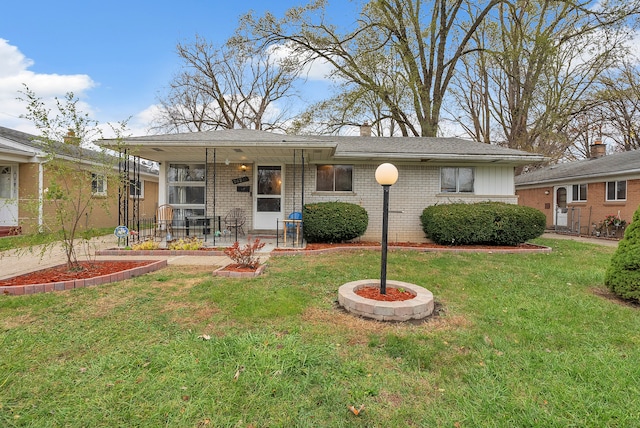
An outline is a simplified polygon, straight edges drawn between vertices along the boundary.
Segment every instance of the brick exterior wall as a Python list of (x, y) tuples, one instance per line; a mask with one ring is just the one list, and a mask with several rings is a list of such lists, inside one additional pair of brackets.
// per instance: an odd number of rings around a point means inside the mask
[[(426, 240), (420, 221), (420, 216), (424, 208), (431, 205), (458, 202), (476, 202), (488, 200), (517, 204), (517, 198), (513, 193), (513, 169), (508, 167), (499, 167), (491, 166), (492, 170), (498, 170), (497, 177), (509, 177), (510, 181), (503, 186), (499, 186), (477, 183), (478, 187), (500, 188), (495, 193), (482, 195), (440, 194), (440, 167), (417, 165), (398, 165), (399, 179), (390, 189), (389, 220), (389, 242), (422, 242)], [(375, 179), (377, 164), (355, 164), (353, 170), (353, 192), (316, 192), (316, 165), (304, 165), (304, 203), (342, 201), (356, 204), (365, 208), (369, 217), (368, 229), (361, 239), (375, 241), (381, 240), (383, 191)], [(254, 186), (253, 165), (249, 164), (246, 172), (240, 171), (240, 164), (217, 164), (216, 168), (215, 211), (216, 215), (224, 216), (227, 211), (237, 207), (244, 208), (248, 215), (246, 231), (252, 229), (253, 196)], [(296, 165), (294, 178), (294, 165), (288, 163), (284, 168), (284, 217), (294, 211), (301, 211), (302, 201), (302, 192), (301, 165)], [(213, 215), (214, 190), (213, 185), (213, 164), (208, 165), (207, 208), (208, 215)], [(239, 184), (241, 186), (250, 186), (251, 193), (237, 193), (237, 185), (232, 184), (232, 179), (247, 175), (250, 181)], [(476, 177), (484, 175), (476, 173)]]
[[(19, 187), (18, 191), (19, 203), (19, 223), (24, 234), (34, 233), (38, 231), (38, 163), (19, 164)], [(110, 179), (107, 185), (107, 198), (103, 197), (93, 203), (93, 210), (89, 213), (85, 214), (79, 225), (81, 229), (92, 228), (116, 227), (118, 222), (118, 185), (117, 181)], [(155, 215), (158, 197), (158, 182), (144, 180), (144, 198), (140, 198), (139, 214), (141, 218), (151, 218)], [(55, 211), (50, 201), (45, 201), (43, 209), (45, 230), (55, 230), (59, 227), (55, 217)], [(45, 164), (43, 179), (43, 188), (48, 188), (50, 181), (47, 176), (47, 170)]]
[[(571, 229), (582, 234), (591, 234), (593, 230), (593, 225), (598, 224), (609, 215), (620, 215), (620, 218), (630, 224), (634, 213), (640, 205), (640, 179), (629, 179), (627, 183), (627, 201), (606, 201), (606, 182), (595, 182), (587, 184), (587, 201), (568, 202), (567, 206), (569, 210), (569, 225)], [(557, 187), (546, 186), (544, 187), (521, 189), (516, 190), (519, 204), (535, 208), (543, 212), (547, 219), (547, 226), (552, 229), (556, 223), (555, 219), (554, 192)], [(569, 199), (571, 199), (572, 189), (572, 184), (566, 184)], [(549, 192), (548, 196), (544, 192)]]

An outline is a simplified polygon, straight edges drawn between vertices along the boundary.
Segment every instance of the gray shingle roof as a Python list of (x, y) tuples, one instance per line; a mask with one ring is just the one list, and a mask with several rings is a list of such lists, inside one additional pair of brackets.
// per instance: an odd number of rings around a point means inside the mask
[[(0, 126), (0, 137), (27, 147), (33, 148), (33, 151), (26, 151), (21, 149), (17, 149), (6, 144), (0, 143), (0, 152), (34, 156), (32, 155), (46, 156), (46, 149), (43, 143), (39, 142), (37, 136), (28, 133)], [(85, 160), (101, 161), (102, 159), (97, 151), (85, 148), (72, 146), (60, 143), (55, 148), (57, 155), (68, 156), (74, 158), (82, 158)], [(141, 171), (157, 176), (157, 171), (145, 165), (141, 165)]]
[(38, 149), (42, 149), (42, 145), (33, 139), (38, 138), (34, 135), (8, 128), (0, 126), (0, 137), (23, 145)]
[(609, 176), (616, 176), (634, 174), (640, 174), (640, 150), (616, 153), (596, 158), (588, 159), (549, 166), (532, 172), (519, 175), (515, 179), (516, 186), (550, 183), (569, 180), (586, 180), (603, 178)]
[[(335, 149), (334, 156), (338, 158), (391, 158), (418, 159), (483, 158), (492, 160), (509, 159), (523, 163), (532, 163), (544, 160), (542, 155), (456, 138), (396, 137), (306, 136), (279, 134), (263, 131), (235, 129), (158, 135), (126, 138), (125, 144), (160, 148), (173, 146), (196, 147), (215, 146), (219, 147), (250, 146), (258, 147), (265, 146), (282, 148), (289, 147), (321, 147)], [(115, 140), (102, 140), (106, 146), (115, 144)]]

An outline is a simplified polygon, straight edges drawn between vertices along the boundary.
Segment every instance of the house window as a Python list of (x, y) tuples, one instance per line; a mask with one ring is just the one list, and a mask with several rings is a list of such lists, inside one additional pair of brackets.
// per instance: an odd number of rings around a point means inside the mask
[(130, 179), (129, 182), (129, 196), (133, 198), (144, 198), (144, 182), (139, 180), (134, 179)]
[(626, 193), (627, 181), (610, 181), (606, 183), (607, 190), (606, 188), (607, 194), (607, 201), (617, 201), (626, 200)]
[(318, 165), (317, 168), (316, 191), (338, 192), (342, 191), (349, 192), (353, 191), (353, 165)]
[(92, 188), (92, 194), (95, 196), (107, 196), (107, 180), (105, 175), (101, 174), (92, 173), (92, 180), (91, 184)]
[(441, 193), (474, 193), (474, 168), (462, 167), (459, 168), (455, 167), (446, 167), (441, 169)]
[(573, 185), (572, 188), (572, 200), (575, 201), (586, 201), (587, 199), (587, 184), (581, 184), (577, 185)]
[(205, 193), (205, 184), (206, 168), (204, 164), (192, 164), (170, 164), (167, 171), (167, 200), (174, 208), (174, 219), (184, 219), (185, 216), (204, 215)]

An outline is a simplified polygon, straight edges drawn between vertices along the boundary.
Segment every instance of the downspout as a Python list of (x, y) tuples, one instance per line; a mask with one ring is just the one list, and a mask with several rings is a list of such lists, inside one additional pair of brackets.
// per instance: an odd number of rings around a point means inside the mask
[(44, 165), (42, 162), (38, 162), (38, 230), (41, 234), (43, 232), (44, 220), (44, 210), (43, 206), (44, 202)]
[[(207, 224), (208, 212), (207, 207), (208, 209), (208, 148), (205, 148), (205, 168), (204, 172), (205, 176), (205, 184), (204, 215), (205, 219), (203, 228), (206, 233)], [(205, 243), (207, 237), (205, 232), (204, 238)], [(209, 225), (209, 232), (211, 231), (211, 227)], [(215, 219), (214, 224), (215, 226)], [(214, 243), (215, 245), (215, 240)]]
[(216, 227), (216, 186), (217, 171), (216, 158), (216, 149), (214, 146), (213, 153), (213, 220), (214, 224), (213, 243), (215, 247), (215, 239), (216, 235), (215, 231)]

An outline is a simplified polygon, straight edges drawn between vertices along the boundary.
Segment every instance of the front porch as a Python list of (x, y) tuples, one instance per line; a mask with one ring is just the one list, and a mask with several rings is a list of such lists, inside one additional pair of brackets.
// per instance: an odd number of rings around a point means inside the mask
[(204, 248), (223, 248), (232, 246), (236, 241), (242, 246), (257, 239), (266, 244), (262, 252), (268, 252), (276, 248), (303, 248), (307, 245), (304, 240), (300, 223), (292, 223), (288, 221), (277, 221), (275, 230), (259, 230), (251, 229), (244, 231), (237, 227), (226, 228), (224, 221), (219, 215), (215, 217), (205, 217), (178, 219), (173, 219), (168, 226), (159, 225), (157, 218), (145, 218), (137, 220), (136, 223), (130, 222), (126, 225), (130, 234), (118, 244), (123, 247), (130, 246), (147, 241), (155, 241), (163, 248), (168, 248), (170, 243), (182, 240), (196, 239), (200, 240)]

